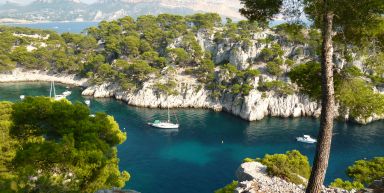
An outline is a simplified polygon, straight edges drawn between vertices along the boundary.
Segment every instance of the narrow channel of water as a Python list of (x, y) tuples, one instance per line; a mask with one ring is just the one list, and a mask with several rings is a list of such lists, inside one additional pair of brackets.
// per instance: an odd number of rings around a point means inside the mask
[[(315, 150), (315, 145), (296, 142), (295, 137), (305, 134), (316, 136), (319, 124), (317, 119), (309, 118), (301, 118), (291, 119), (269, 118), (255, 122), (248, 122), (226, 113), (218, 113), (207, 110), (191, 109), (180, 109), (174, 110), (178, 116), (181, 126), (178, 132), (169, 132), (151, 128), (145, 124), (156, 119), (166, 119), (166, 111), (157, 109), (151, 109), (132, 107), (113, 99), (91, 99), (91, 111), (102, 111), (114, 116), (121, 128), (127, 132), (128, 136), (127, 141), (118, 147), (120, 162), (120, 169), (129, 171), (132, 177), (127, 184), (127, 188), (137, 190), (143, 193), (210, 193), (235, 179), (234, 172), (245, 157), (260, 157), (267, 153), (282, 153), (289, 150), (296, 149), (309, 156), (311, 161)], [(384, 156), (384, 121), (378, 121), (365, 126), (340, 122), (336, 123), (329, 169), (327, 173), (326, 183), (328, 183), (337, 177), (346, 178), (345, 169), (356, 160), (378, 156)], [(6, 83), (0, 85), (0, 100), (18, 101), (20, 95), (49, 95), (49, 83)], [(69, 88), (73, 91), (68, 100), (84, 102), (80, 88)], [(56, 90), (60, 93), (66, 89), (64, 85), (57, 85)]]

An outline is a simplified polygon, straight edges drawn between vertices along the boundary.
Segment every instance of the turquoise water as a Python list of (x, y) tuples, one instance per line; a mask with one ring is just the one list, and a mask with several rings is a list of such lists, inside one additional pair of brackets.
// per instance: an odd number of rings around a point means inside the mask
[[(178, 132), (166, 131), (154, 129), (145, 124), (159, 118), (165, 118), (166, 114), (164, 110), (130, 107), (122, 102), (111, 99), (92, 99), (90, 108), (94, 111), (102, 111), (114, 116), (121, 128), (127, 132), (128, 137), (126, 142), (118, 147), (120, 162), (120, 169), (129, 171), (132, 177), (125, 188), (137, 190), (144, 193), (210, 193), (235, 179), (235, 171), (245, 157), (260, 157), (267, 153), (282, 153), (289, 150), (297, 149), (312, 159), (315, 149), (315, 145), (299, 143), (295, 141), (295, 137), (305, 134), (317, 136), (318, 120), (310, 118), (284, 119), (274, 118), (267, 118), (261, 121), (250, 123), (226, 113), (218, 113), (207, 110), (185, 109), (175, 110), (182, 126)], [(357, 159), (371, 158), (377, 156), (384, 156), (384, 122), (380, 121), (364, 126), (340, 122), (336, 123), (329, 168), (326, 179), (327, 183), (338, 177), (346, 178), (344, 170)], [(19, 101), (19, 95), (49, 95), (49, 83), (9, 83), (0, 85), (0, 100)], [(69, 88), (74, 92), (68, 98), (72, 101), (84, 101), (79, 88)], [(57, 85), (58, 93), (65, 90), (64, 85)]]
[(80, 33), (85, 29), (89, 27), (96, 26), (98, 25), (98, 22), (47, 22), (45, 23), (41, 23), (21, 24), (8, 24), (6, 25), (14, 26), (25, 27), (38, 29), (42, 29), (53, 30), (59, 33), (68, 32), (76, 33)]

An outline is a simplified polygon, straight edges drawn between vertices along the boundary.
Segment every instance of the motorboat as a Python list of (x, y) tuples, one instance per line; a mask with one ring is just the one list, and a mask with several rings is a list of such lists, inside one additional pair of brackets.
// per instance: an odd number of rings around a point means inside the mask
[(20, 95), (20, 99), (23, 100), (25, 99), (25, 95)]
[(316, 143), (317, 141), (317, 140), (313, 138), (309, 135), (303, 135), (303, 137), (296, 137), (297, 141), (305, 143)]
[(62, 93), (62, 95), (67, 96), (71, 95), (72, 92), (68, 90), (66, 90), (66, 91)]
[(86, 100), (84, 101), (87, 106), (90, 106), (91, 102), (90, 100)]

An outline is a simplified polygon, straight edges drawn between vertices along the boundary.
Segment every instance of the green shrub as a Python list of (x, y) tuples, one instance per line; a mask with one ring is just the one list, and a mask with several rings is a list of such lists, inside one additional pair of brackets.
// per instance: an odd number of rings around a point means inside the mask
[(309, 179), (311, 168), (308, 161), (308, 158), (300, 153), (299, 151), (295, 150), (291, 151), (288, 151), (284, 154), (277, 154), (271, 155), (267, 154), (263, 159), (258, 158), (255, 160), (267, 166), (267, 170), (268, 174), (272, 176), (276, 176), (296, 184), (302, 184), (306, 183), (298, 176), (300, 176), (306, 179)]
[(251, 158), (245, 158), (243, 161), (244, 163), (249, 162), (254, 162), (255, 160)]
[(215, 193), (233, 193), (235, 190), (238, 184), (238, 181), (233, 181), (233, 182), (220, 189), (216, 190)]
[(355, 181), (367, 185), (371, 184), (374, 180), (376, 180), (380, 179), (384, 177), (384, 157), (376, 157), (370, 160), (359, 160), (355, 162), (352, 166), (348, 167), (347, 171), (347, 175)]
[(283, 74), (283, 70), (278, 63), (271, 61), (267, 63), (266, 68), (267, 72), (272, 75), (277, 76), (281, 76)]
[(238, 84), (235, 84), (231, 86), (231, 93), (234, 94), (239, 94), (241, 92), (241, 88), (242, 86)]
[(241, 88), (242, 94), (245, 96), (249, 95), (250, 92), (254, 87), (248, 84), (243, 84)]
[(356, 117), (367, 118), (373, 114), (384, 114), (384, 97), (382, 94), (374, 92), (371, 85), (364, 80), (359, 78), (353, 78), (346, 81), (336, 87), (336, 96), (342, 105), (349, 108), (351, 116)]
[(169, 80), (168, 82), (164, 84), (160, 83), (157, 83), (153, 86), (156, 91), (163, 94), (170, 95), (175, 95), (179, 94), (175, 89), (177, 85), (178, 84), (174, 81)]
[(316, 99), (320, 99), (321, 97), (321, 68), (320, 63), (316, 62), (309, 62), (307, 63), (298, 65), (291, 69), (291, 70), (288, 74), (289, 78), (295, 83), (299, 86), (300, 91), (308, 95), (312, 98)]
[(273, 60), (274, 56), (275, 56), (272, 50), (268, 48), (265, 48), (261, 50), (260, 57), (264, 60), (262, 61), (267, 62)]
[(359, 182), (353, 181), (355, 182), (345, 181), (341, 180), (343, 179), (338, 178), (336, 179), (335, 180), (335, 181), (330, 184), (330, 188), (331, 187), (341, 188), (349, 191), (353, 189), (358, 190), (363, 189), (364, 187), (364, 185)]
[(303, 32), (305, 28), (305, 26), (301, 24), (297, 24), (293, 23), (294, 24), (287, 23), (283, 23), (285, 24), (281, 24), (275, 27), (277, 32), (280, 34), (285, 36), (287, 40), (292, 42), (299, 43), (305, 43), (306, 41), (305, 36)]
[(261, 91), (273, 91), (278, 94), (283, 95), (290, 95), (294, 94), (294, 89), (288, 84), (282, 81), (276, 80), (277, 81), (264, 82), (260, 83), (260, 84), (258, 88)]

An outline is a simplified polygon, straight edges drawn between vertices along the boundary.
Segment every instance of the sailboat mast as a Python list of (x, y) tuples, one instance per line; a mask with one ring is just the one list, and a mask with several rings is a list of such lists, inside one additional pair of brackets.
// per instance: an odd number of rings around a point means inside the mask
[(56, 97), (56, 94), (54, 82), (53, 80), (53, 85), (54, 97)]
[(49, 95), (51, 99), (52, 95), (52, 83), (51, 81), (50, 88), (50, 95)]

